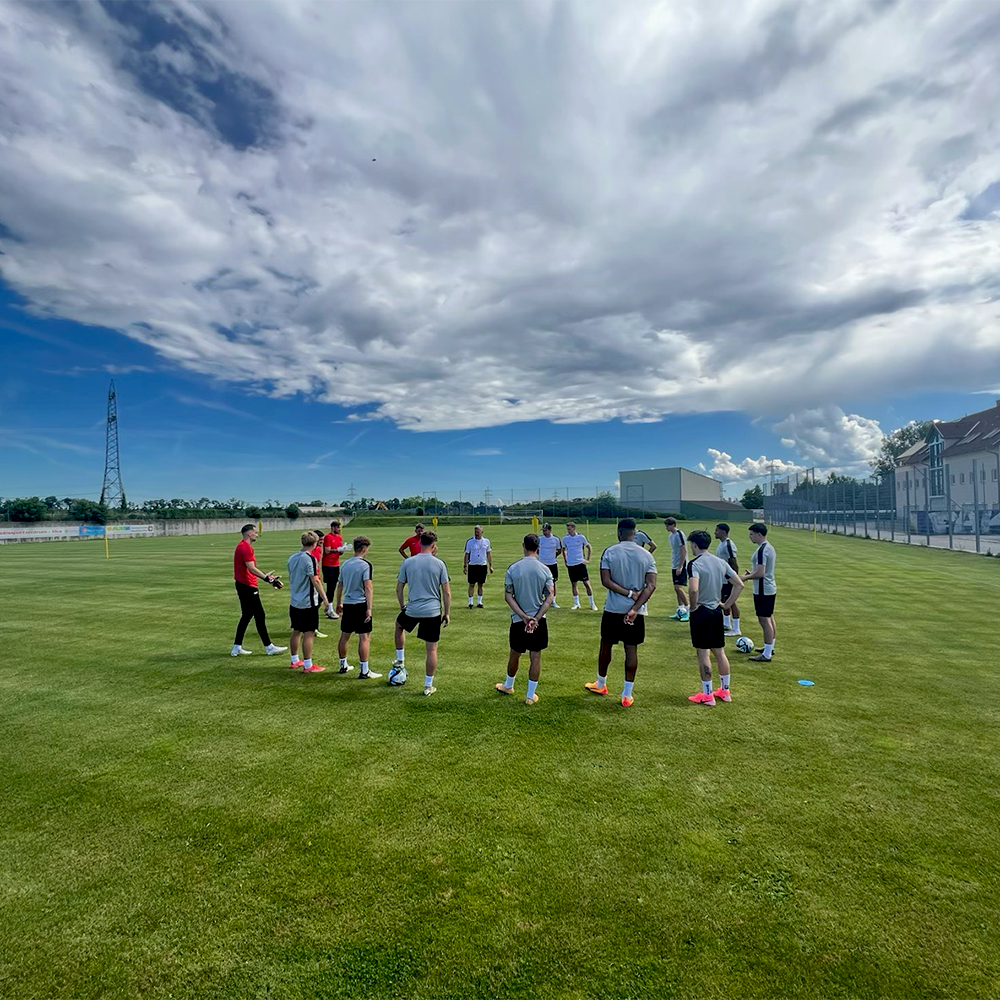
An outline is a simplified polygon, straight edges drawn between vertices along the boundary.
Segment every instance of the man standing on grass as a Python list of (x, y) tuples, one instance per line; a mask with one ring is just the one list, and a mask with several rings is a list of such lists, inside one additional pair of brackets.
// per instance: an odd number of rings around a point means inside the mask
[(341, 635), (338, 647), (340, 673), (345, 674), (354, 668), (347, 661), (349, 637), (353, 633), (358, 634), (359, 679), (379, 679), (383, 674), (369, 670), (370, 641), (372, 629), (373, 586), (372, 577), (372, 567), (366, 556), (371, 543), (368, 537), (359, 534), (353, 541), (354, 556), (346, 560), (342, 566), (336, 594), (336, 612), (341, 616)]
[(542, 533), (539, 539), (538, 559), (550, 572), (553, 578), (552, 599), (551, 607), (558, 610), (559, 606), (555, 601), (558, 576), (558, 557), (563, 552), (559, 538), (553, 535), (550, 523), (546, 522), (542, 526)]
[(674, 517), (668, 516), (664, 522), (672, 552), (672, 577), (675, 593), (678, 603), (676, 612), (668, 617), (673, 620), (688, 621), (690, 610), (685, 586), (687, 582), (686, 539), (683, 531), (677, 528), (677, 523)]
[[(738, 554), (736, 546), (729, 536), (730, 530), (729, 524), (723, 522), (716, 525), (714, 534), (719, 543), (716, 549), (716, 555), (729, 565), (735, 572), (739, 574)], [(731, 604), (731, 612), (724, 615), (723, 623), (726, 637), (737, 637), (741, 636), (740, 615), (738, 606), (735, 600)], [(731, 584), (727, 582), (723, 586), (721, 594), (721, 600), (724, 604), (728, 602), (732, 588)]]
[(753, 591), (755, 612), (763, 630), (764, 646), (761, 653), (748, 659), (757, 662), (770, 662), (774, 654), (776, 632), (774, 618), (774, 611), (776, 595), (775, 572), (776, 553), (773, 547), (767, 540), (767, 525), (761, 522), (756, 522), (749, 527), (750, 542), (755, 548), (751, 561), (751, 571), (744, 573), (744, 580), (753, 580)]
[[(289, 615), (291, 627), (290, 652), (290, 667), (294, 669), (301, 668), (303, 673), (318, 673), (326, 669), (312, 661), (313, 641), (318, 628), (320, 599), (327, 610), (330, 606), (330, 602), (324, 590), (320, 574), (320, 560), (316, 557), (317, 537), (314, 532), (303, 532), (301, 538), (302, 548), (288, 559), (290, 599)], [(299, 655), (300, 636), (302, 657)]]
[(405, 540), (399, 547), (399, 553), (404, 560), (410, 557), (416, 556), (421, 550), (421, 544), (420, 539), (425, 527), (420, 523), (416, 523), (414, 530), (414, 534)]
[(613, 646), (623, 642), (625, 658), (625, 679), (621, 700), (622, 707), (629, 708), (633, 705), (633, 686), (637, 669), (637, 648), (644, 640), (645, 604), (656, 588), (657, 573), (653, 556), (634, 542), (636, 524), (632, 518), (624, 518), (618, 524), (618, 543), (605, 550), (600, 561), (601, 583), (608, 590), (601, 625), (601, 637), (596, 681), (584, 685), (592, 694), (607, 695), (607, 676)]
[(484, 537), (482, 525), (475, 525), (474, 530), (474, 536), (468, 539), (465, 546), (463, 566), (463, 573), (468, 579), (468, 607), (472, 610), (474, 591), (478, 584), (478, 607), (483, 608), (483, 585), (487, 577), (487, 573), (493, 574), (491, 543), (489, 539)]
[(538, 701), (536, 690), (540, 675), (541, 652), (549, 645), (545, 615), (553, 600), (554, 585), (551, 573), (539, 560), (539, 536), (529, 532), (523, 539), (523, 557), (508, 567), (505, 576), (505, 599), (511, 611), (512, 622), (509, 632), (510, 651), (505, 682), (494, 685), (501, 694), (512, 694), (521, 653), (529, 652), (529, 680), (527, 688), (526, 704), (531, 705)]
[[(693, 557), (689, 567), (689, 589), (691, 606), (690, 627), (692, 645), (696, 649), (703, 691), (689, 697), (690, 702), (714, 707), (717, 699), (730, 703), (730, 665), (724, 649), (725, 640), (724, 618), (744, 585), (738, 574), (726, 561), (708, 552), (712, 540), (706, 530), (695, 530), (689, 538)], [(715, 659), (720, 674), (720, 688), (713, 691), (711, 657)], [(727, 580), (730, 593), (723, 601), (722, 592)]]
[(598, 611), (589, 579), (588, 564), (592, 554), (592, 549), (585, 535), (577, 533), (575, 522), (569, 521), (565, 523), (567, 532), (560, 541), (573, 595), (572, 611), (581, 608), (577, 585), (582, 582), (586, 590), (592, 611)]
[[(419, 554), (404, 559), (397, 576), (396, 593), (400, 610), (395, 627), (396, 657), (393, 667), (404, 666), (405, 650), (404, 633), (417, 629), (417, 637), (426, 643), (426, 664), (423, 694), (428, 697), (437, 691), (433, 683), (437, 665), (438, 644), (442, 627), (447, 627), (450, 619), (451, 592), (446, 564), (434, 554), (437, 538), (436, 532), (424, 530), (420, 537), (421, 546)], [(404, 588), (408, 588), (407, 598), (404, 603)]]
[(248, 624), (253, 620), (267, 655), (272, 655), (286, 651), (286, 647), (277, 646), (271, 642), (266, 625), (266, 616), (260, 600), (257, 580), (261, 579), (281, 590), (281, 584), (274, 573), (264, 573), (257, 568), (252, 544), (258, 537), (257, 526), (247, 523), (241, 530), (242, 537), (234, 552), (234, 573), (235, 585), (241, 608), (241, 614), (230, 656), (248, 655), (253, 651), (242, 648), (242, 644)]
[[(332, 597), (336, 592), (340, 571), (340, 554), (346, 550), (341, 533), (341, 522), (335, 518), (331, 523), (329, 532), (323, 538), (322, 561), (322, 569), (324, 585), (327, 594)], [(329, 618), (336, 619), (338, 614), (333, 610), (326, 612)]]
[[(323, 555), (323, 545), (321, 532), (316, 531), (311, 531), (315, 543), (310, 553), (316, 562), (317, 572), (321, 571)], [(327, 617), (331, 617), (333, 613), (332, 602), (329, 602), (325, 605)], [(315, 632), (315, 638), (328, 638), (327, 634), (320, 631), (317, 624), (317, 628)], [(332, 600), (333, 591), (327, 591)]]
[(651, 554), (655, 553), (657, 547), (655, 543), (647, 533), (640, 529), (637, 529), (635, 535), (635, 541), (640, 547), (648, 549)]

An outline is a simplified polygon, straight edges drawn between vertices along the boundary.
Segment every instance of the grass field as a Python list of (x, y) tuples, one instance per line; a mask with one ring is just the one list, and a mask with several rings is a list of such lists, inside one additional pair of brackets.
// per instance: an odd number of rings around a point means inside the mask
[[(293, 674), (284, 656), (265, 658), (251, 625), (248, 657), (228, 657), (238, 610), (230, 574), (234, 538), (211, 536), (119, 542), (106, 563), (99, 543), (34, 544), (0, 549), (0, 625), (5, 653), (0, 674), (0, 995), (7, 997), (984, 997), (1000, 992), (998, 848), (1000, 835), (996, 619), (999, 563), (966, 555), (785, 530), (771, 532), (778, 554), (777, 656), (772, 665), (752, 665), (733, 651), (733, 703), (708, 710), (686, 701), (699, 686), (686, 626), (666, 620), (674, 605), (664, 559), (640, 658), (633, 710), (583, 691), (595, 670), (599, 614), (553, 611), (537, 706), (524, 706), (526, 663), (513, 700), (492, 691), (504, 672), (508, 618), (502, 602), (502, 569), (519, 554), (520, 527), (490, 529), (498, 573), (488, 583), (486, 611), (467, 611), (460, 569), (466, 528), (444, 528), (441, 545), (456, 587), (453, 622), (442, 638), (437, 695), (420, 696), (422, 643), (408, 642), (409, 683), (399, 691), (336, 674)], [(391, 658), (397, 531), (372, 527), (376, 604), (373, 668), (386, 671)], [(290, 533), (263, 535), (256, 546), (261, 568), (282, 568), (298, 537)], [(276, 641), (287, 644), (287, 592), (263, 595)], [(335, 668), (335, 622), (316, 659)], [(593, 573), (613, 527), (595, 525)], [(760, 644), (760, 631), (744, 600), (744, 630)], [(612, 696), (621, 690), (621, 652), (609, 674)], [(746, 557), (750, 550), (742, 525), (734, 535)]]

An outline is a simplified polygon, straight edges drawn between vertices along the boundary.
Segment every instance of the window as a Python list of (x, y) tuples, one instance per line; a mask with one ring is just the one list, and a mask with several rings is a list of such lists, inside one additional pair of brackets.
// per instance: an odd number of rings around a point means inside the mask
[(951, 474), (950, 481), (951, 481), (951, 485), (955, 485), (956, 481), (956, 477), (955, 474)]
[(961, 472), (960, 477), (960, 484), (964, 484), (965, 482), (965, 474)]
[(998, 480), (998, 472), (996, 468), (995, 467), (992, 471), (992, 478), (993, 482)]
[(985, 483), (986, 479), (985, 472), (985, 468), (981, 468), (981, 482)]

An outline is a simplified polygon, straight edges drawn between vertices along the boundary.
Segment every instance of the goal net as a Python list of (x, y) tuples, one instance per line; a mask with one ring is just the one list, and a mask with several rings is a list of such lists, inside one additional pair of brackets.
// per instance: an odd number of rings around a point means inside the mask
[(542, 509), (519, 509), (514, 511), (500, 510), (500, 522), (532, 522), (535, 520), (541, 521), (544, 515)]

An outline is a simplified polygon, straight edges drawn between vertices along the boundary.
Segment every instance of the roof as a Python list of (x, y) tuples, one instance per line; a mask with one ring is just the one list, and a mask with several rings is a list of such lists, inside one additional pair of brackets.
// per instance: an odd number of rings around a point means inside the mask
[(696, 506), (724, 512), (735, 511), (742, 511), (747, 510), (741, 504), (725, 501), (714, 501), (693, 499), (695, 500), (681, 500), (682, 504), (690, 504)]
[[(934, 426), (944, 439), (943, 460), (958, 455), (1000, 449), (1000, 399), (992, 408), (962, 417), (952, 421), (935, 421)], [(925, 462), (927, 457), (927, 442), (920, 441), (896, 458), (899, 465), (911, 465)]]

